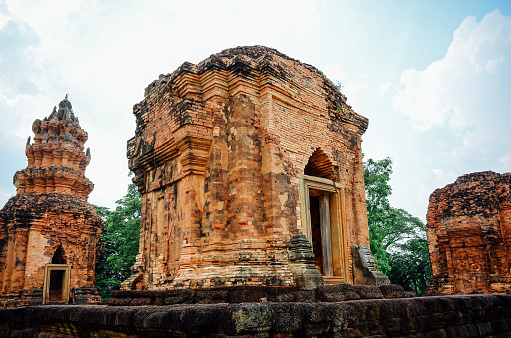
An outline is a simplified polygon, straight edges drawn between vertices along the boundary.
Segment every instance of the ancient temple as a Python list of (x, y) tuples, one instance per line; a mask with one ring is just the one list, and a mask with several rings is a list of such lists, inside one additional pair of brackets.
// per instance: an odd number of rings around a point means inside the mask
[(16, 195), (9, 200), (0, 212), (0, 302), (3, 307), (9, 307), (44, 304), (91, 303), (101, 301), (94, 286), (95, 276), (96, 252), (100, 234), (104, 225), (93, 206), (86, 201), (93, 188), (93, 184), (83, 174), (90, 160), (90, 150), (84, 151), (84, 144), (89, 136), (80, 126), (67, 96), (47, 118), (33, 122), (32, 130), (35, 134), (33, 144), (29, 138), (26, 145), (25, 152), (28, 159), (28, 167), (15, 173), (13, 180), (17, 190)]
[(511, 173), (503, 174), (487, 171), (460, 176), (455, 182), (433, 192), (430, 197), (427, 218), (427, 233), (433, 276), (427, 292), (431, 294), (506, 293), (511, 293), (511, 275), (510, 271), (511, 249)]
[[(142, 210), (140, 251), (133, 269), (135, 273), (123, 286), (128, 289), (150, 289), (244, 285), (266, 285), (285, 286), (296, 285), (299, 275), (322, 276), (316, 283), (388, 283), (388, 279), (374, 279), (375, 267), (354, 264), (352, 251), (367, 253), (369, 244), (362, 161), (361, 140), (369, 121), (355, 112), (346, 102), (346, 97), (317, 69), (266, 47), (254, 46), (224, 50), (197, 64), (185, 63), (171, 74), (161, 76), (146, 88), (145, 99), (133, 107), (137, 125), (135, 135), (128, 143), (129, 168), (136, 174), (134, 180), (142, 195)], [(290, 239), (303, 234), (306, 242), (297, 237), (290, 249)]]

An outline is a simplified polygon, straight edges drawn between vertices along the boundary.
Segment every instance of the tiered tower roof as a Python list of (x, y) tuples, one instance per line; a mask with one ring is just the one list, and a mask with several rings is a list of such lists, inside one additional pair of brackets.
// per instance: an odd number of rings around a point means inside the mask
[(36, 192), (37, 193), (58, 193), (74, 195), (86, 201), (93, 188), (93, 184), (84, 175), (85, 170), (90, 161), (90, 152), (89, 148), (84, 152), (84, 145), (88, 137), (87, 133), (80, 127), (78, 118), (74, 115), (71, 103), (66, 95), (65, 99), (60, 102), (58, 108), (54, 107), (53, 112), (47, 117), (42, 120), (36, 119), (31, 127), (35, 135), (32, 144), (29, 136), (25, 151), (28, 161), (28, 166), (14, 175), (13, 182), (17, 189), (17, 194)]

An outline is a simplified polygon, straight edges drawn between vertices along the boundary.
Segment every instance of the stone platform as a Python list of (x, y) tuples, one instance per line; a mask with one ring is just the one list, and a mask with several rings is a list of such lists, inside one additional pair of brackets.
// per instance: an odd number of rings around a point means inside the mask
[(411, 298), (357, 300), (334, 303), (269, 302), (230, 304), (226, 303), (160, 306), (108, 306), (102, 305), (40, 306), (0, 310), (0, 337), (214, 337), (308, 337), (312, 336), (331, 337), (384, 337), (388, 336), (433, 337), (509, 337), (511, 333), (511, 295), (460, 295)]
[(364, 299), (373, 299), (410, 298), (414, 295), (404, 291), (401, 285), (383, 285), (379, 287), (372, 285), (354, 285), (342, 284), (321, 286), (314, 290), (301, 290), (297, 287), (249, 286), (244, 285), (198, 289), (176, 289), (152, 291), (153, 290), (135, 291), (129, 290), (113, 291), (108, 303), (109, 305), (118, 306), (162, 305), (195, 304), (236, 303), (265, 302), (302, 302), (306, 303), (317, 302), (335, 302)]

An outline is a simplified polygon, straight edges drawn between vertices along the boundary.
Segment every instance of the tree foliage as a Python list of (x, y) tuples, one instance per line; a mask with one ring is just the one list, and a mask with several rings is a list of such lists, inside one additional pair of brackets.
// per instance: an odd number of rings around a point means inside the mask
[(402, 209), (393, 208), (388, 201), (392, 191), (389, 181), (392, 170), (392, 161), (389, 157), (382, 160), (376, 161), (369, 159), (364, 163), (364, 174), (371, 250), (377, 261), (379, 269), (390, 277), (392, 283), (399, 284), (409, 291), (414, 291), (418, 294), (423, 294), (431, 276), (431, 269), (427, 244), (425, 237), (425, 227), (422, 221)]
[(141, 209), (141, 197), (134, 184), (130, 184), (126, 195), (116, 202), (116, 209), (112, 211), (105, 207), (95, 206), (98, 213), (105, 222), (105, 227), (101, 236), (101, 240), (104, 247), (104, 253), (98, 266), (96, 277), (96, 284), (103, 300), (108, 300), (111, 290), (118, 289), (121, 283), (131, 275), (131, 267), (135, 262), (135, 258), (138, 252), (139, 246)]
[(423, 295), (425, 292), (431, 277), (431, 266), (429, 256), (427, 239), (423, 238), (413, 238), (399, 245), (399, 251), (395, 254), (392, 255), (390, 264), (391, 270), (387, 273), (392, 283), (404, 286), (406, 290), (416, 292), (417, 295)]

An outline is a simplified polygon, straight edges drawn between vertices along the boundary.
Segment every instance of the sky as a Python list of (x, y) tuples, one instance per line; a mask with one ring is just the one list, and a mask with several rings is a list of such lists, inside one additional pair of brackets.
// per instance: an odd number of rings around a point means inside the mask
[(134, 136), (135, 124), (132, 107), (143, 99), (144, 89), (161, 74), (171, 73), (185, 61), (196, 63), (224, 49), (248, 45), (262, 45), (274, 48), (291, 57), (316, 67), (334, 82), (340, 81), (344, 87), (343, 91), (354, 110), (369, 119), (369, 128), (363, 136), (362, 149), (366, 159), (393, 158), (391, 205), (407, 211), (425, 221), (429, 196), (435, 190), (455, 181), (457, 177), (472, 172), (490, 170), (502, 173), (511, 171), (511, 1), (480, 0), (404, 1), (315, 1), (311, 0), (267, 1), (73, 0), (0, 0), (0, 208), (16, 193), (11, 180), (16, 171), (26, 168), (25, 145), (34, 119), (44, 119), (67, 93), (83, 129), (88, 132), (92, 159), (85, 175), (96, 185), (88, 200), (92, 203), (112, 208), (125, 193), (130, 182), (126, 156), (126, 141)]

